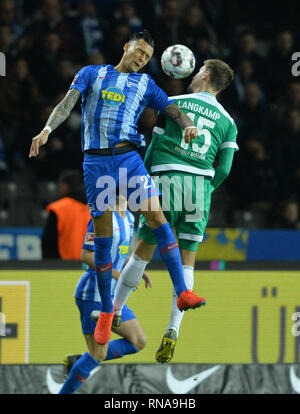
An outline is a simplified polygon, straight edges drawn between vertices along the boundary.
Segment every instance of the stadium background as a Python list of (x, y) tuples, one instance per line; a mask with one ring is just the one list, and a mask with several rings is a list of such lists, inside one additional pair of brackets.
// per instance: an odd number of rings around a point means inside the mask
[[(27, 159), (32, 137), (42, 128), (55, 105), (61, 100), (78, 69), (87, 64), (117, 63), (122, 55), (122, 45), (130, 33), (146, 27), (150, 29), (156, 42), (155, 56), (145, 69), (170, 96), (183, 93), (190, 80), (170, 80), (162, 73), (159, 62), (162, 51), (171, 44), (182, 43), (193, 49), (199, 69), (204, 59), (216, 57), (226, 60), (235, 69), (235, 82), (218, 98), (237, 122), (239, 151), (235, 156), (233, 169), (228, 179), (214, 194), (206, 239), (197, 256), (195, 288), (208, 298), (208, 306), (200, 311), (186, 313), (173, 363), (196, 370), (196, 364), (270, 364), (276, 369), (283, 364), (299, 364), (299, 336), (293, 335), (293, 314), (300, 310), (299, 290), (300, 286), (300, 218), (299, 211), (300, 189), (300, 78), (292, 74), (292, 55), (300, 44), (299, 15), (299, 2), (287, 0), (283, 8), (280, 1), (201, 0), (197, 1), (158, 0), (145, 2), (113, 0), (106, 1), (54, 0), (1, 0), (0, 5), (0, 51), (6, 55), (6, 77), (0, 77), (0, 260), (0, 311), (2, 315), (0, 329), (6, 321), (6, 335), (0, 338), (0, 392), (11, 392), (17, 377), (12, 374), (12, 388), (4, 387), (7, 364), (60, 364), (66, 352), (84, 352), (84, 343), (81, 337), (78, 313), (73, 301), (74, 288), (81, 273), (80, 264), (56, 264), (54, 271), (41, 260), (40, 236), (46, 219), (45, 206), (58, 197), (57, 180), (63, 169), (80, 169), (82, 157), (79, 137), (80, 123), (80, 105), (76, 106), (69, 119), (52, 134), (48, 145), (43, 147), (39, 159)], [(147, 348), (140, 353), (115, 362), (119, 364), (155, 363), (154, 355), (169, 317), (170, 284), (167, 272), (153, 269), (161, 266), (159, 261), (153, 264), (149, 272), (155, 283), (151, 292), (141, 286), (130, 299), (130, 304), (141, 321), (148, 339)], [(140, 127), (149, 142), (156, 115), (148, 108), (141, 118)], [(161, 305), (159, 312), (153, 311), (154, 297)], [(255, 372), (249, 369), (246, 376), (251, 384)], [(50, 391), (35, 384), (34, 393)], [(299, 392), (294, 389), (279, 388), (275, 392)], [(222, 392), (213, 386), (205, 392)], [(159, 392), (159, 381), (152, 392)], [(261, 392), (260, 388), (252, 387), (253, 392)], [(276, 382), (271, 373), (270, 382)]]

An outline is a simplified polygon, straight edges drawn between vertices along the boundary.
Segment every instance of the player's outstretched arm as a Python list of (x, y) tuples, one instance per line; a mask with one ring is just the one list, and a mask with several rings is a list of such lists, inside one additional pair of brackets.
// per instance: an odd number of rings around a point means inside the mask
[(36, 157), (39, 152), (39, 148), (47, 143), (50, 132), (57, 128), (61, 123), (67, 119), (71, 111), (74, 107), (80, 95), (80, 92), (74, 88), (67, 93), (62, 101), (55, 107), (50, 116), (45, 126), (45, 128), (49, 129), (44, 129), (36, 136), (32, 139), (32, 143), (30, 148), (29, 157)]
[(211, 183), (213, 190), (217, 189), (223, 182), (229, 174), (232, 166), (234, 154), (234, 149), (232, 148), (227, 148), (222, 150), (221, 149), (218, 159), (218, 165), (215, 172), (215, 175)]
[(198, 130), (191, 119), (174, 103), (172, 103), (166, 107), (164, 113), (174, 120), (179, 126), (180, 128), (184, 130), (184, 138), (186, 143), (189, 143), (190, 141), (198, 136)]

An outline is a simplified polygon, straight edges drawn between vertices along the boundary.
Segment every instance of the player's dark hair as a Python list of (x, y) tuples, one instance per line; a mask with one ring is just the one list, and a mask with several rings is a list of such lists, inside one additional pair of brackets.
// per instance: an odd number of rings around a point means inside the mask
[(209, 59), (204, 61), (205, 69), (210, 72), (210, 83), (213, 89), (217, 91), (221, 91), (231, 84), (234, 78), (234, 72), (227, 63), (219, 59)]
[(130, 36), (129, 41), (134, 41), (142, 39), (146, 42), (153, 48), (155, 47), (154, 41), (149, 31), (150, 30), (144, 29), (143, 32), (135, 32)]

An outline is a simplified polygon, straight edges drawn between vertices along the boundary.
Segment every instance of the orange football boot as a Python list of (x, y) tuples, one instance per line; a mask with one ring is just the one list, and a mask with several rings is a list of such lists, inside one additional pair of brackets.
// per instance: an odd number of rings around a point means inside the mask
[(188, 289), (188, 290), (182, 292), (177, 300), (177, 306), (180, 311), (185, 311), (189, 309), (194, 309), (202, 306), (206, 304), (206, 299), (204, 298), (198, 297), (192, 290)]

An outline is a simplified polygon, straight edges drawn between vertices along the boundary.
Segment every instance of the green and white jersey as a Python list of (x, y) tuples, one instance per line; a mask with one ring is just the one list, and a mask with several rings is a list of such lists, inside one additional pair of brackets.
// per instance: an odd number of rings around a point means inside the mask
[(189, 144), (185, 143), (183, 136), (183, 131), (170, 117), (165, 117), (165, 124), (164, 128), (156, 126), (153, 131), (153, 135), (151, 143), (146, 153), (145, 162), (146, 167), (150, 173), (160, 173), (166, 171), (182, 171), (213, 178), (215, 174), (213, 166), (219, 151), (228, 148), (239, 149), (236, 142), (237, 134), (237, 128), (233, 119), (226, 111), (213, 94), (206, 92), (200, 92), (172, 97), (176, 102), (180, 109), (187, 114), (198, 128), (199, 132), (198, 137), (192, 140)]

